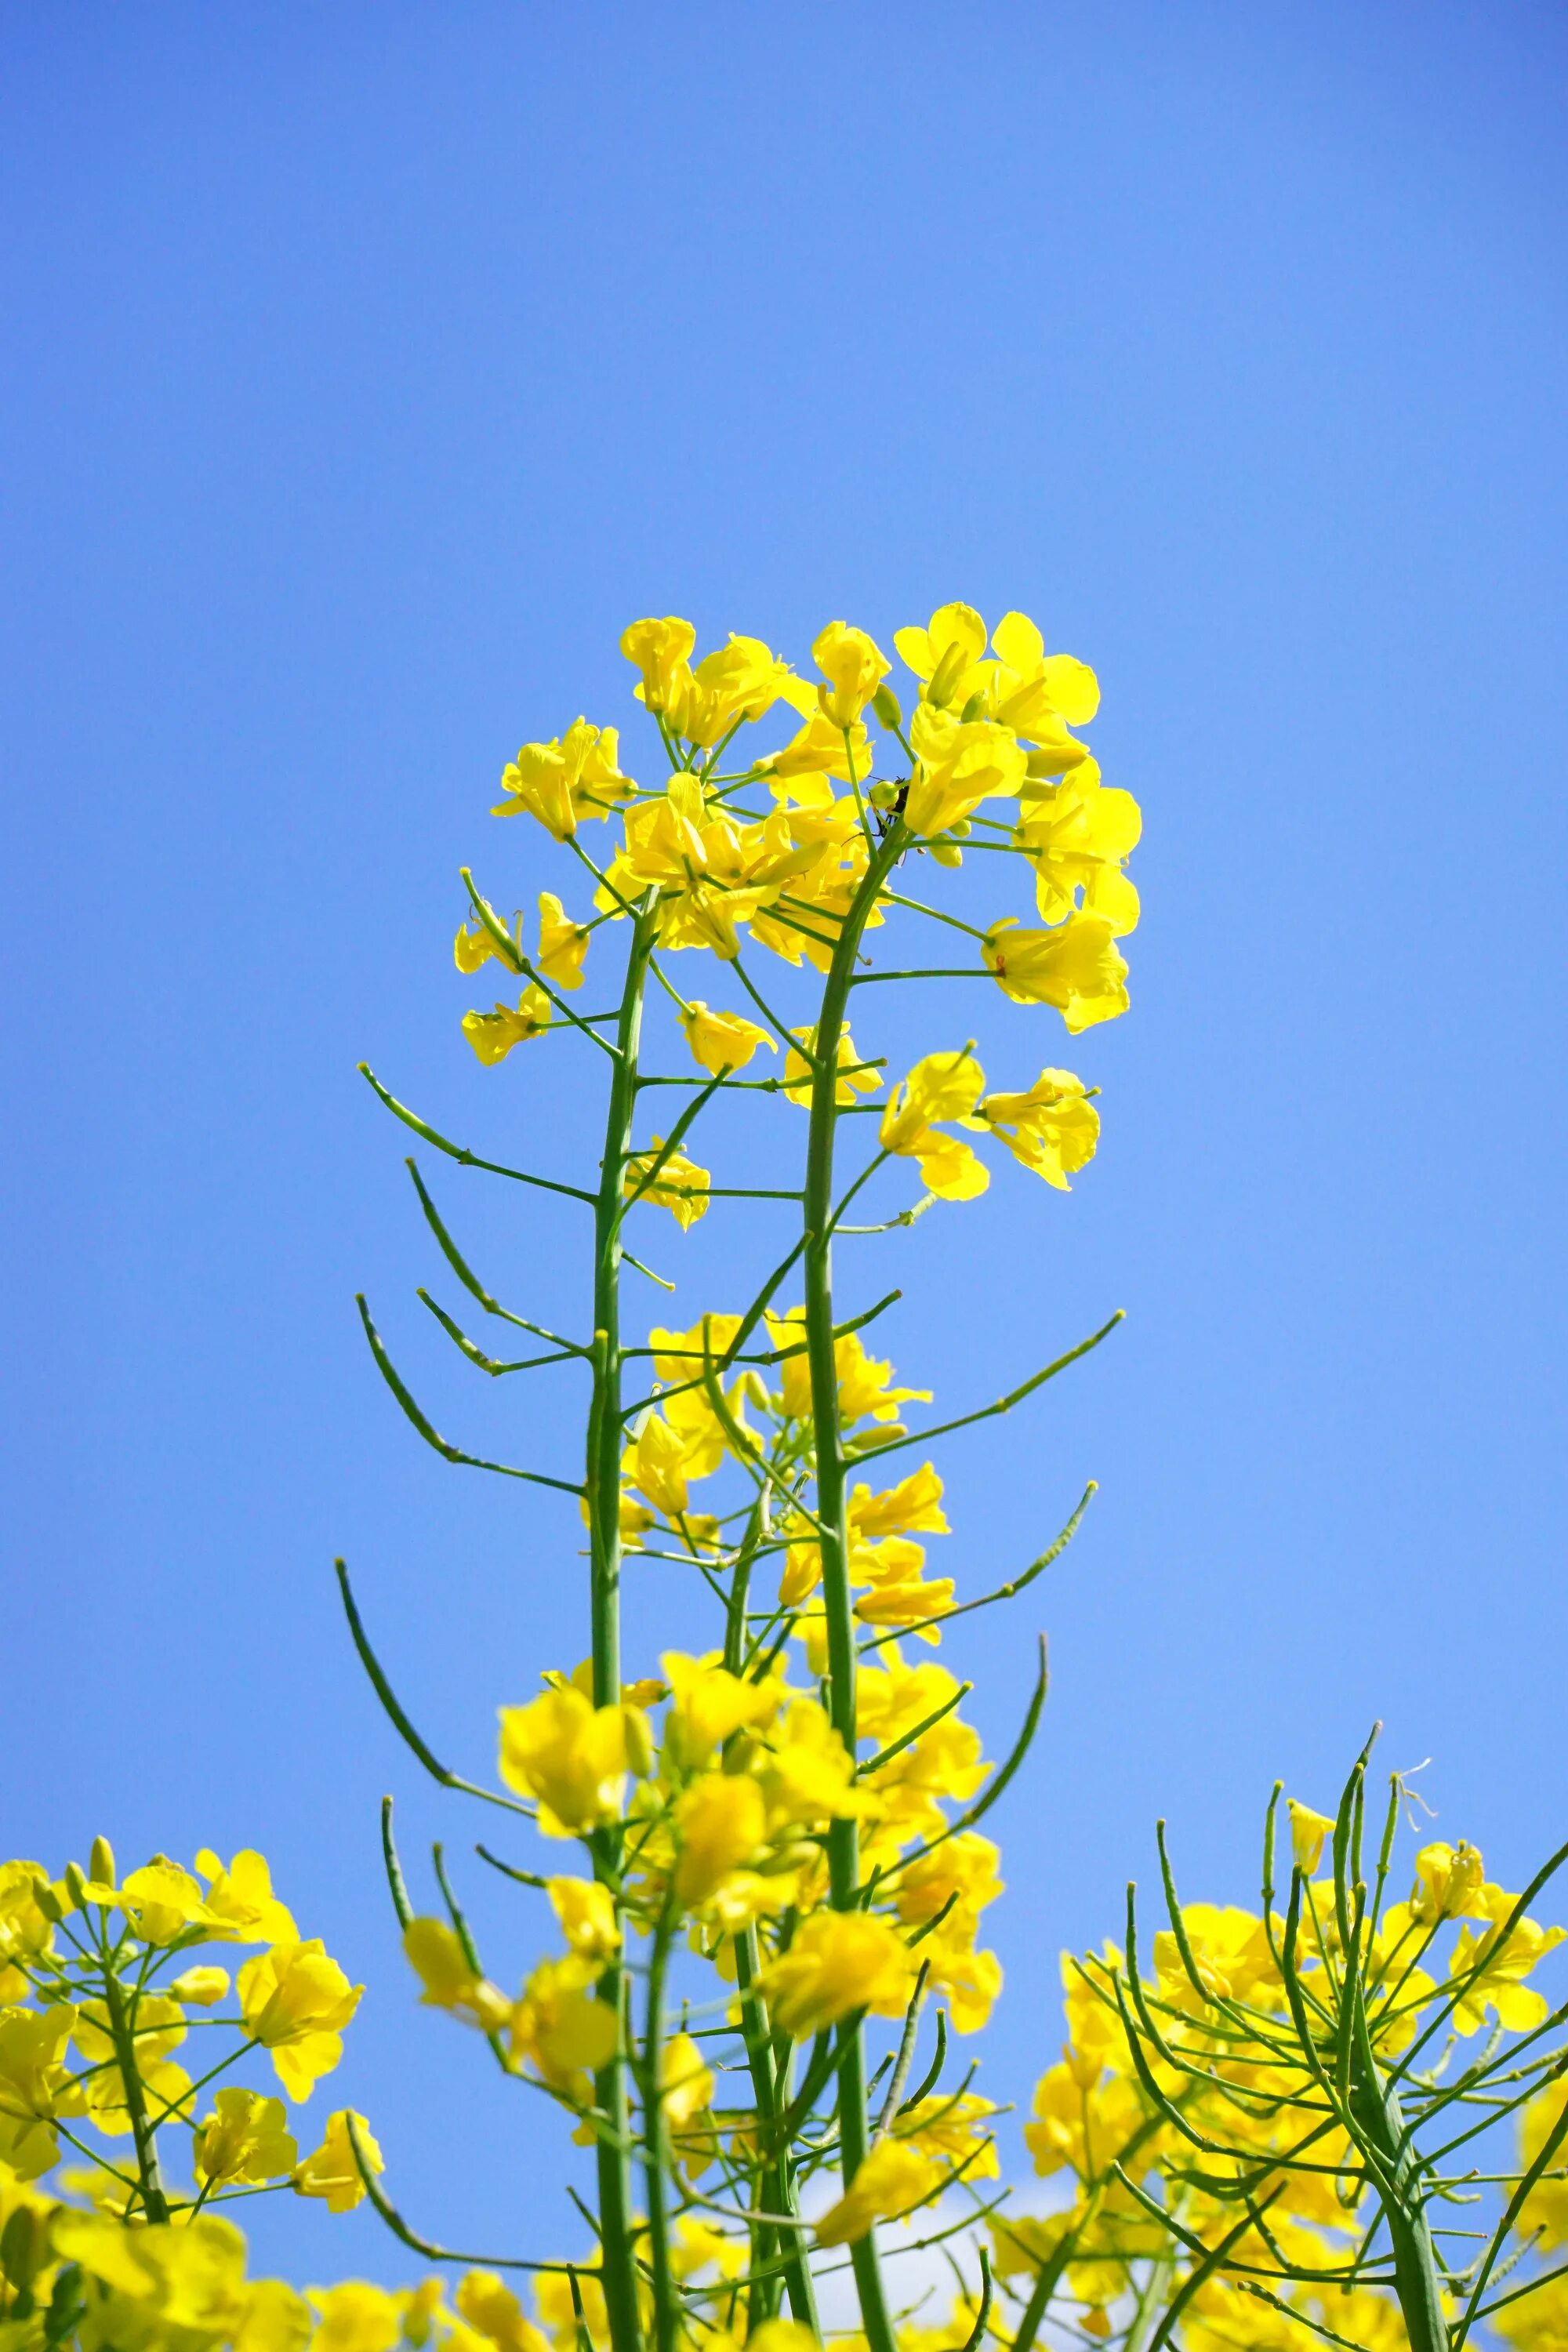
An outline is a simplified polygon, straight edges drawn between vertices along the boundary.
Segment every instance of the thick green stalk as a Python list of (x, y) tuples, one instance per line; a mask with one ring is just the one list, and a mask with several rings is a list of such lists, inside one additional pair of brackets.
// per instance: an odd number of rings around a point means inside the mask
[(679, 2332), (678, 2299), (669, 2259), (668, 2196), (668, 2132), (664, 2105), (664, 1987), (669, 1951), (671, 1923), (668, 1906), (656, 1926), (649, 1954), (644, 2049), (645, 2102), (645, 2174), (648, 2227), (648, 2252), (654, 2310), (654, 2335), (657, 2352), (676, 2352)]
[(1384, 2210), (1394, 2262), (1395, 2291), (1413, 2352), (1448, 2352), (1450, 2338), (1435, 2249), (1425, 2210), (1417, 2200), (1418, 2172), (1411, 2154), (1396, 2091), (1383, 2081), (1353, 1984), (1343, 1997), (1355, 2000), (1355, 2075), (1351, 2093), (1351, 2109), (1390, 2187), (1384, 2194)]
[[(859, 941), (881, 882), (896, 859), (905, 829), (900, 823), (877, 848), (846, 917), (830, 963), (816, 1024), (805, 1197), (804, 1278), (806, 1333), (816, 1457), (816, 1514), (821, 1525), (821, 1548), (833, 1721), (852, 1757), (857, 1748), (856, 1631), (848, 1574), (845, 1463), (842, 1448), (834, 1337), (830, 1226), (833, 1202), (838, 1050)], [(864, 2053), (859, 2030), (845, 2029), (847, 2045), (839, 2071), (838, 2113), (842, 2176), (847, 2188), (868, 2151)], [(869, 2352), (897, 2352), (873, 2232), (852, 2247), (852, 2262)], [(831, 1900), (844, 1912), (858, 1906), (860, 1875), (858, 1825), (852, 1819), (832, 1822), (828, 1843)]]
[[(620, 1459), (623, 1439), (619, 1297), (623, 1175), (630, 1146), (644, 990), (652, 940), (651, 919), (645, 913), (635, 919), (620, 1012), (595, 1220), (593, 1391), (589, 1420), (585, 1487), (590, 1538), (592, 1659), (595, 1706), (618, 1705), (621, 1689), (619, 1595), (622, 1550), (620, 1529)], [(640, 2352), (641, 2335), (633, 2242), (628, 2083), (624, 2044), (595, 2078), (595, 2101), (608, 2119), (609, 2134), (597, 2144), (597, 2179), (604, 2285), (613, 2352)], [(613, 1884), (617, 1872), (615, 1833), (600, 1831), (594, 1839), (595, 1875)], [(599, 1979), (598, 1997), (624, 2018), (624, 1973), (613, 1964)]]
[(135, 2047), (133, 2012), (127, 2007), (124, 1991), (110, 1965), (103, 1971), (105, 2003), (116, 2060), (123, 2084), (127, 2112), (131, 2125), (143, 2209), (148, 2223), (166, 2224), (170, 2211), (161, 2180), (154, 2131), (149, 2121)]
[[(774, 2148), (779, 2116), (779, 2089), (763, 2001), (753, 1989), (759, 1965), (755, 1929), (750, 1927), (733, 1940), (737, 1987), (742, 1998), (742, 2024), (753, 2088), (762, 2146)], [(803, 2232), (780, 2231), (776, 2235), (793, 2318), (819, 2334), (813, 2284)], [(762, 2172), (759, 2200), (763, 2209), (795, 2217), (799, 2212), (798, 2191), (788, 2147), (778, 2147)], [(750, 2326), (753, 2328), (773, 2315), (771, 2281), (765, 2281), (751, 2289)], [(752, 2252), (752, 2270), (763, 2269), (767, 2257), (763, 2247), (773, 2232), (759, 2229)]]

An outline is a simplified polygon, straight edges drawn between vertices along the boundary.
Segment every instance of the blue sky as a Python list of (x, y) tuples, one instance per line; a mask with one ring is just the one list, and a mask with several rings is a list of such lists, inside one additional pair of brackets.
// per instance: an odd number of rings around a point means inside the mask
[[(556, 2248), (559, 2147), (475, 2051), (414, 2007), (379, 1880), (374, 1808), (396, 1790), (412, 1851), (483, 1829), (421, 1785), (360, 1684), (336, 1613), (330, 1562), (343, 1550), (410, 1704), (439, 1749), (470, 1770), (489, 1760), (495, 1706), (582, 1654), (575, 1536), (559, 1508), (445, 1466), (401, 1423), (363, 1349), (352, 1294), (363, 1286), (441, 1427), (563, 1460), (570, 1394), (485, 1391), (425, 1324), (414, 1285), (439, 1272), (401, 1167), (405, 1140), (354, 1075), (365, 1055), (405, 1098), (477, 1147), (570, 1171), (590, 1148), (593, 1074), (565, 1055), (483, 1072), (458, 1033), (458, 866), (510, 906), (559, 880), (538, 835), (487, 814), (501, 761), (582, 709), (647, 764), (616, 640), (644, 612), (680, 612), (802, 660), (816, 627), (842, 614), (884, 639), (952, 596), (1033, 614), (1106, 698), (1094, 741), (1145, 810), (1131, 1016), (1071, 1047), (1106, 1133), (1069, 1200), (1001, 1171), (986, 1201), (930, 1216), (846, 1277), (906, 1292), (888, 1348), (952, 1412), (1023, 1376), (1116, 1307), (1128, 1322), (1093, 1360), (1014, 1417), (948, 1449), (952, 1566), (970, 1590), (1018, 1565), (1094, 1475), (1102, 1487), (1064, 1565), (1027, 1604), (978, 1619), (948, 1652), (994, 1744), (1047, 1627), (1056, 1675), (1027, 1786), (998, 1815), (1008, 1993), (987, 2046), (987, 2083), (1013, 2096), (1054, 2056), (1057, 1953), (1110, 1933), (1168, 1814), (1185, 1891), (1246, 1900), (1270, 1780), (1329, 1798), (1373, 1718), (1496, 1874), (1518, 1885), (1562, 1835), (1564, 372), (1562, 130), (1568, 36), (1559, 11), (1446, 5), (12, 7), (1, 16), (9, 331), (5, 655), (6, 1851), (64, 1859), (105, 1828), (123, 1853), (262, 1844), (306, 1927), (369, 1982), (342, 2094), (372, 2114), (405, 2209), (470, 2244)], [(521, 1310), (568, 1313), (579, 1293), (570, 1225), (444, 1168), (428, 1171), (477, 1257)], [(338, 2224), (287, 2200), (255, 2229), (264, 2256), (310, 2278), (406, 2261), (363, 2215)], [(680, 1307), (728, 1304), (775, 1229), (742, 1208), (679, 1246)], [(474, 1888), (498, 1974), (515, 1975), (546, 1939), (531, 1915)], [(986, 1013), (1010, 1082), (1068, 1055), (1060, 1028)], [(889, 1011), (875, 1049), (952, 1042)]]

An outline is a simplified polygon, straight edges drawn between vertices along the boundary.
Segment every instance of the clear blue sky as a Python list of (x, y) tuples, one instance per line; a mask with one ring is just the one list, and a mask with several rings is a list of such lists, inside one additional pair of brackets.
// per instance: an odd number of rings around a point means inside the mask
[[(0, 14), (6, 245), (5, 1720), (2, 1846), (58, 1863), (103, 1828), (134, 1855), (256, 1842), (308, 1928), (372, 1985), (342, 2076), (424, 2226), (474, 2244), (574, 2249), (553, 2130), (411, 2000), (374, 1848), (376, 1800), (399, 1790), (410, 1847), (444, 1833), (460, 1853), (480, 1826), (417, 1785), (349, 1654), (329, 1575), (345, 1551), (409, 1701), (440, 1750), (471, 1770), (491, 1755), (493, 1707), (586, 1646), (568, 1519), (419, 1447), (375, 1378), (351, 1303), (363, 1286), (440, 1423), (470, 1442), (567, 1457), (565, 1395), (523, 1399), (483, 1387), (424, 1323), (412, 1287), (438, 1273), (401, 1167), (405, 1140), (353, 1073), (366, 1055), (408, 1098), (480, 1147), (565, 1165), (589, 1132), (521, 1056), (475, 1066), (455, 1023), (473, 997), (450, 970), (462, 861), (509, 907), (552, 878), (538, 835), (486, 814), (502, 759), (526, 736), (629, 711), (616, 646), (645, 611), (763, 635), (798, 656), (828, 616), (883, 636), (949, 597), (1019, 608), (1098, 667), (1109, 780), (1146, 810), (1144, 922), (1131, 946), (1135, 1010), (1072, 1059), (1105, 1088), (1100, 1160), (1064, 1202), (1017, 1171), (888, 1245), (864, 1279), (908, 1292), (893, 1349), (953, 1409), (994, 1393), (1124, 1305), (1126, 1327), (1029, 1416), (953, 1444), (955, 1572), (973, 1590), (1049, 1533), (1090, 1474), (1103, 1489), (1079, 1543), (1021, 1621), (995, 1612), (952, 1643), (994, 1741), (1023, 1702), (1027, 1638), (1048, 1625), (1057, 1679), (1028, 1787), (999, 1815), (1008, 1996), (992, 2038), (988, 2081), (1025, 2094), (1056, 2041), (1056, 1957), (1113, 1931), (1154, 1821), (1175, 1823), (1185, 1892), (1245, 1899), (1255, 1885), (1255, 1818), (1276, 1773), (1321, 1803), (1375, 1715), (1437, 1806), (1516, 1885), (1567, 1826), (1563, 1741), (1564, 170), (1568, 26), (1546, 5), (11, 6)], [(531, 1216), (448, 1169), (439, 1194), (499, 1287), (568, 1313), (576, 1279), (551, 1213)], [(289, 2201), (257, 2224), (263, 2253), (307, 2278), (408, 2266), (363, 2215), (341, 2225)], [(762, 1228), (706, 1232), (685, 1247), (682, 1306), (729, 1299)], [(545, 1939), (534, 1915), (476, 1897), (498, 1973), (512, 1975)]]

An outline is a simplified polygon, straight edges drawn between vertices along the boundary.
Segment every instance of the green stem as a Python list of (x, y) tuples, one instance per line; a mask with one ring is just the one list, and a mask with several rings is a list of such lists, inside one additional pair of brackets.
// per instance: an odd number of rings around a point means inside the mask
[(679, 2328), (678, 2299), (669, 2260), (668, 2197), (668, 2131), (664, 2109), (663, 2024), (664, 1986), (668, 1957), (671, 1924), (668, 1906), (656, 1925), (649, 1949), (644, 2051), (644, 2173), (647, 2194), (649, 2254), (657, 2352), (676, 2352)]
[[(876, 850), (843, 922), (828, 969), (815, 1035), (805, 1184), (804, 1276), (806, 1335), (816, 1454), (816, 1518), (819, 1523), (833, 1720), (851, 1759), (858, 1752), (856, 1627), (850, 1587), (845, 1475), (835, 1353), (831, 1255), (838, 1055), (849, 987), (863, 930), (885, 877), (896, 859), (906, 830), (900, 822)], [(847, 2028), (837, 2100), (842, 2177), (847, 2189), (868, 2151), (864, 2052), (858, 2027)], [(896, 2339), (885, 2295), (874, 2233), (868, 2233), (852, 2247), (852, 2263), (869, 2352), (896, 2352)], [(832, 1822), (827, 1839), (833, 1906), (846, 1912), (858, 1906), (859, 1874), (858, 1823), (851, 1818)]]
[[(644, 992), (653, 939), (651, 917), (644, 910), (635, 919), (620, 1011), (595, 1221), (593, 1392), (589, 1419), (585, 1488), (590, 1536), (592, 1659), (595, 1706), (619, 1705), (621, 1692), (619, 1594), (621, 1567), (620, 1482), (622, 1361), (619, 1309), (621, 1186), (629, 1150)], [(595, 2080), (595, 2099), (610, 2127), (597, 2145), (597, 2181), (603, 2250), (603, 2281), (613, 2352), (641, 2352), (641, 2332), (633, 2242), (628, 2079), (624, 2031), (620, 2045)], [(601, 1830), (592, 1841), (595, 1876), (613, 1886), (618, 1879), (615, 1832)], [(624, 2014), (623, 1969), (617, 1962), (605, 1969), (597, 1994), (621, 2018)]]
[(136, 2055), (133, 2014), (126, 2004), (124, 1990), (111, 1969), (106, 1967), (102, 1979), (110, 2033), (124, 2089), (126, 2107), (132, 2129), (143, 2209), (149, 2224), (167, 2224), (169, 2210), (159, 2170), (155, 2132), (149, 2120)]
[[(733, 1940), (737, 1988), (741, 1997), (742, 2030), (763, 2146), (777, 2151), (760, 2175), (758, 2200), (763, 2210), (791, 2216), (799, 2215), (798, 2192), (787, 2147), (778, 2146), (778, 2086), (763, 1997), (753, 1989), (760, 1964), (755, 1928), (748, 1928)], [(785, 2230), (777, 2233), (777, 2249), (794, 2319), (820, 2336), (812, 2279), (803, 2232)], [(750, 2292), (749, 2331), (774, 2315), (770, 2279), (756, 2279)], [(765, 2270), (761, 2225), (754, 2225), (752, 2272)]]

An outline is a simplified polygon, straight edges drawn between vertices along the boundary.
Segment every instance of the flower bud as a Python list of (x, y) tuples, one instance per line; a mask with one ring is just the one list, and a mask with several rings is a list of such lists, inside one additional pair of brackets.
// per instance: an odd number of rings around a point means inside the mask
[(649, 1719), (641, 1708), (630, 1705), (621, 1707), (627, 1765), (637, 1778), (645, 1779), (650, 1778), (656, 1767), (657, 1754)]
[(0, 2271), (18, 2294), (27, 2294), (48, 2259), (48, 2214), (21, 2204), (10, 2214), (0, 2235)]
[(900, 727), (902, 722), (901, 708), (898, 698), (890, 687), (884, 681), (873, 695), (871, 706), (876, 716), (884, 726), (895, 730)]
[(960, 714), (962, 722), (968, 723), (985, 716), (985, 696), (983, 688), (970, 696), (965, 702)]
[(929, 853), (935, 863), (945, 868), (956, 868), (963, 866), (963, 852), (954, 843), (944, 841), (930, 845)]
[(32, 1895), (37, 1908), (51, 1924), (58, 1926), (66, 1916), (67, 1906), (52, 1884), (42, 1877), (32, 1882)]
[(896, 805), (900, 786), (891, 781), (882, 781), (871, 785), (868, 796), (871, 805), (884, 812), (891, 811)]
[(93, 1883), (110, 1887), (117, 1885), (115, 1858), (112, 1847), (107, 1838), (100, 1836), (94, 1839), (89, 1854), (89, 1875)]
[(955, 641), (947, 647), (927, 687), (925, 698), (931, 706), (941, 709), (946, 706), (961, 675), (971, 658), (968, 647), (961, 642)]
[(86, 1880), (80, 1866), (73, 1861), (67, 1864), (64, 1874), (65, 1885), (73, 1907), (81, 1908), (86, 1898)]
[(739, 1776), (749, 1772), (755, 1764), (759, 1752), (758, 1742), (749, 1733), (740, 1732), (733, 1736), (725, 1748), (721, 1768), (727, 1775)]

